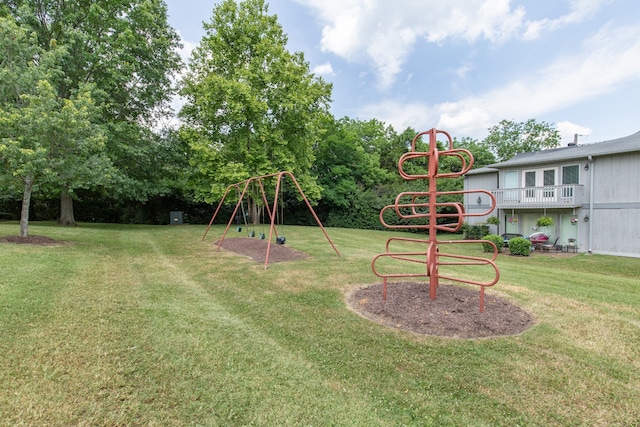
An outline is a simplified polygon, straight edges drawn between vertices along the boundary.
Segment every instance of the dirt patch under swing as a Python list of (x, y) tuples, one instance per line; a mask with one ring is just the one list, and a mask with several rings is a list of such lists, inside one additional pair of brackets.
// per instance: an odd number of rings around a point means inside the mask
[[(221, 247), (226, 250), (231, 251), (249, 257), (255, 262), (264, 263), (266, 258), (267, 248), (268, 244), (267, 240), (261, 239), (257, 238), (225, 238), (222, 243)], [(309, 257), (309, 255), (300, 251), (295, 250), (286, 246), (286, 240), (284, 244), (280, 244), (272, 243), (270, 249), (269, 262), (273, 263), (291, 261), (304, 259)], [(220, 241), (219, 240), (213, 243), (217, 247)]]

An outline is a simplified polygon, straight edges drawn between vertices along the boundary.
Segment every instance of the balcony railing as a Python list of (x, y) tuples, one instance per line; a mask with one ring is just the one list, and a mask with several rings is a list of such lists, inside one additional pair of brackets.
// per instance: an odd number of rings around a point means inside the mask
[(496, 207), (501, 209), (508, 208), (566, 208), (579, 207), (583, 205), (583, 186), (572, 184), (570, 185), (564, 185), (533, 187), (498, 189), (492, 189), (491, 192), (496, 197), (497, 205)]

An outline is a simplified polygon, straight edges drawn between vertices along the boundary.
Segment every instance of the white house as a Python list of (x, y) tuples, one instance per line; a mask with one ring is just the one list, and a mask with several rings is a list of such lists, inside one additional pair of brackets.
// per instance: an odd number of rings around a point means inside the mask
[[(519, 233), (527, 236), (536, 231), (536, 220), (546, 214), (554, 219), (554, 225), (542, 230), (564, 250), (625, 256), (640, 257), (640, 131), (627, 137), (596, 143), (519, 154), (507, 161), (470, 171), (465, 176), (465, 190), (482, 189), (489, 190), (496, 197), (497, 205), (493, 214), (501, 220), (496, 233)], [(464, 202), (467, 213), (486, 211), (490, 201), (488, 196), (476, 196), (466, 195)], [(487, 217), (469, 217), (469, 224), (486, 222)]]

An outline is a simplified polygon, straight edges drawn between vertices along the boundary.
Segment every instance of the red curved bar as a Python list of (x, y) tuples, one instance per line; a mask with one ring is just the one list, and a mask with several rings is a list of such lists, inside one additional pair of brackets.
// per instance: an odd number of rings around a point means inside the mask
[[(484, 289), (497, 283), (500, 276), (498, 267), (495, 263), (499, 251), (494, 243), (485, 240), (463, 241), (438, 241), (436, 235), (438, 231), (454, 232), (460, 230), (465, 218), (489, 215), (496, 207), (495, 195), (486, 190), (437, 191), (437, 179), (456, 178), (465, 174), (472, 168), (474, 161), (473, 155), (466, 149), (455, 149), (450, 134), (435, 128), (418, 134), (412, 140), (411, 151), (402, 155), (398, 162), (398, 173), (406, 180), (428, 179), (428, 191), (414, 192), (401, 192), (396, 198), (394, 204), (383, 207), (379, 215), (380, 221), (383, 226), (390, 229), (422, 229), (428, 232), (428, 240), (412, 238), (393, 237), (387, 240), (385, 253), (376, 255), (372, 260), (371, 267), (374, 274), (383, 279), (383, 296), (385, 300), (388, 278), (429, 277), (430, 298), (435, 300), (439, 279), (480, 286), (480, 313), (484, 310)], [(493, 270), (493, 279), (487, 282), (465, 279), (453, 276), (439, 274), (439, 266), (454, 266), (487, 266)], [(490, 198), (489, 208), (485, 212), (467, 213), (461, 202), (438, 202), (438, 197), (471, 194), (484, 193)], [(489, 244), (494, 250), (491, 258), (443, 253), (439, 252), (439, 245), (478, 243)], [(377, 260), (386, 258), (411, 263), (423, 264), (425, 268), (421, 273), (406, 272), (402, 273), (380, 273), (376, 267)], [(462, 165), (461, 170), (457, 172), (445, 173), (438, 173), (439, 159), (450, 155), (459, 159)], [(413, 160), (427, 158), (427, 173), (413, 175), (405, 172), (404, 164)], [(396, 241), (402, 241), (427, 245), (424, 251), (406, 251), (394, 252), (390, 250), (390, 244)], [(392, 212), (399, 218), (405, 221), (422, 221), (423, 223), (396, 225), (388, 224), (383, 217), (388, 212)], [(429, 152), (415, 151), (417, 140), (425, 135), (429, 135)], [(444, 150), (437, 150), (437, 135), (445, 135), (449, 146)], [(442, 208), (453, 208), (454, 212), (446, 213), (437, 212)]]

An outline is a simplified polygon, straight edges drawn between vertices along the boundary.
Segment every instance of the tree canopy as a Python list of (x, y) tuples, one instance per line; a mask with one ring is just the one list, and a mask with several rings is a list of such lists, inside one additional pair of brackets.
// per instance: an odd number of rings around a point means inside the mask
[(88, 85), (84, 84), (67, 99), (59, 98), (51, 82), (60, 74), (56, 64), (58, 57), (65, 55), (62, 47), (45, 51), (35, 44), (26, 29), (19, 26), (11, 19), (0, 17), (0, 48), (5, 54), (0, 60), (0, 78), (3, 82), (0, 98), (0, 159), (3, 181), (9, 183), (9, 187), (18, 183), (23, 189), (20, 236), (28, 236), (29, 206), (34, 184), (64, 186), (70, 177), (78, 185), (85, 185), (100, 179), (99, 172), (106, 163), (102, 159), (104, 136), (101, 126), (91, 123), (95, 113), (95, 108)]
[(374, 120), (364, 122), (347, 118), (327, 123), (326, 132), (316, 149), (316, 160), (314, 170), (318, 177), (318, 181), (323, 188), (323, 197), (325, 205), (332, 205), (339, 208), (347, 208), (362, 192), (367, 191), (378, 185), (388, 183), (393, 177), (390, 171), (382, 168), (380, 162), (380, 151), (387, 143), (387, 130), (381, 122)]
[(489, 135), (483, 140), (484, 144), (494, 152), (498, 161), (505, 161), (522, 152), (531, 152), (559, 147), (560, 135), (554, 124), (551, 124), (543, 121), (539, 122), (534, 119), (530, 119), (525, 122), (518, 122), (507, 120), (502, 120), (499, 124), (489, 128)]
[(194, 166), (194, 184), (198, 199), (211, 201), (219, 198), (227, 185), (252, 177), (286, 170), (294, 173), (310, 199), (318, 199), (320, 191), (310, 170), (314, 160), (313, 146), (318, 143), (321, 135), (321, 122), (327, 118), (332, 86), (311, 73), (302, 53), (292, 53), (287, 50), (287, 39), (275, 15), (269, 15), (267, 4), (262, 0), (248, 0), (240, 2), (225, 0), (214, 7), (212, 20), (205, 24), (206, 35), (194, 51), (180, 92), (187, 100), (180, 114), (184, 123), (180, 133), (188, 142), (192, 150), (192, 162)]
[[(144, 199), (157, 190), (154, 181), (159, 179), (156, 165), (148, 166), (147, 159), (154, 157), (156, 139), (151, 131), (157, 124), (157, 120), (168, 112), (170, 99), (173, 93), (171, 77), (182, 67), (176, 49), (180, 45), (178, 35), (168, 24), (166, 4), (161, 0), (113, 0), (98, 2), (73, 2), (58, 0), (7, 0), (0, 12), (14, 19), (24, 31), (36, 35), (28, 43), (38, 46), (43, 52), (54, 51), (60, 52), (54, 65), (57, 71), (48, 78), (56, 96), (64, 100), (70, 100), (88, 88), (98, 113), (90, 117), (93, 123), (102, 125), (106, 136), (105, 157), (113, 167), (101, 184), (106, 185), (118, 196)], [(68, 169), (66, 183), (60, 187), (62, 205), (72, 203), (73, 189), (82, 188), (82, 173), (75, 177), (70, 173), (77, 168)], [(74, 223), (73, 218), (61, 218), (61, 222)]]

